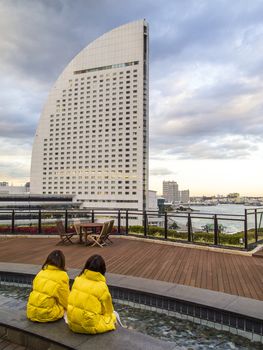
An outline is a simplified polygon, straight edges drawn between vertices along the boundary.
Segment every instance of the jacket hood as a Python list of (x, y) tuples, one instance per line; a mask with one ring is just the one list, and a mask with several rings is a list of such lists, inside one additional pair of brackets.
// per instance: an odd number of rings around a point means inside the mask
[(61, 270), (61, 269), (53, 265), (45, 265), (44, 270)]
[(96, 281), (100, 282), (98, 281), (106, 282), (106, 280), (104, 276), (99, 272), (97, 272), (86, 269), (83, 274), (86, 278), (90, 280)]

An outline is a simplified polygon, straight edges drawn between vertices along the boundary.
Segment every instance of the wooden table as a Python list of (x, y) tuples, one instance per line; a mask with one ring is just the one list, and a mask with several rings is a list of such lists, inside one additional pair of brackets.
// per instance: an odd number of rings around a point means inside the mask
[[(83, 232), (83, 229), (85, 233), (90, 230), (95, 231), (94, 233), (100, 233), (101, 230), (104, 224), (105, 223), (97, 223), (88, 222), (84, 223), (80, 223), (79, 225), (80, 233), (80, 238), (79, 242), (81, 243), (83, 242), (82, 238)], [(86, 241), (85, 243), (87, 243), (87, 238)]]

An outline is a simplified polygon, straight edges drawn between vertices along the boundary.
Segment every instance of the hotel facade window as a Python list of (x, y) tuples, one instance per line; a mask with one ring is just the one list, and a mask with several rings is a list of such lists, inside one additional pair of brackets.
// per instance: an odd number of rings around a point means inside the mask
[[(84, 207), (103, 207), (121, 209), (129, 208), (143, 210), (147, 209), (148, 181), (149, 116), (148, 77), (148, 25), (145, 20), (140, 20), (119, 27), (103, 35), (83, 49), (67, 66), (53, 86), (40, 118), (33, 145), (31, 167), (31, 193), (53, 193), (59, 188), (61, 194), (76, 193), (76, 199), (82, 202)], [(133, 188), (128, 187), (127, 183), (133, 183)], [(111, 186), (110, 191), (108, 183), (119, 185)], [(48, 182), (45, 174), (48, 169)]]

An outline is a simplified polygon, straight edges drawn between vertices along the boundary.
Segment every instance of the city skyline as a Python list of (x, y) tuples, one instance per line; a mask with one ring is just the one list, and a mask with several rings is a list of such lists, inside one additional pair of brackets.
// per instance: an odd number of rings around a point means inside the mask
[(37, 1), (23, 0), (18, 2), (13, 0), (0, 2), (1, 29), (0, 46), (2, 54), (0, 59), (2, 92), (0, 98), (0, 180), (15, 184), (21, 184), (29, 181), (32, 143), (37, 124), (50, 88), (69, 61), (89, 43), (104, 33), (125, 23), (145, 18), (150, 26), (150, 176), (149, 189), (162, 193), (162, 181), (176, 180), (182, 188), (189, 188), (192, 195), (225, 194), (238, 191), (241, 195), (263, 195), (263, 188), (261, 179), (263, 146), (262, 133), (263, 125), (262, 108), (262, 49), (263, 41), (261, 20), (263, 12), (263, 4), (258, 0), (248, 6), (247, 0), (234, 4), (224, 1), (169, 1), (163, 6), (159, 0), (153, 5), (148, 1), (123, 3), (117, 0), (113, 5), (106, 1), (89, 5), (84, 1)]

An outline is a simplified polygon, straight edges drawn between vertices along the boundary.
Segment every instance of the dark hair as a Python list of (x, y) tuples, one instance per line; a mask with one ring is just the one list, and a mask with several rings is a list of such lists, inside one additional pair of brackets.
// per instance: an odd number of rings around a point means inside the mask
[(88, 260), (86, 262), (84, 266), (84, 267), (79, 275), (83, 274), (83, 273), (86, 269), (97, 272), (102, 273), (100, 274), (105, 275), (106, 269), (106, 265), (104, 260), (102, 256), (98, 255), (95, 254), (95, 255), (90, 256)]
[(51, 265), (55, 266), (64, 271), (65, 271), (65, 257), (62, 251), (60, 250), (53, 250), (48, 256), (42, 267), (42, 269), (44, 269), (46, 265)]

